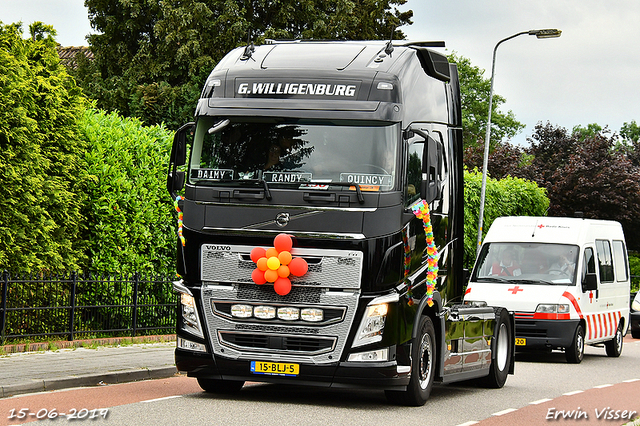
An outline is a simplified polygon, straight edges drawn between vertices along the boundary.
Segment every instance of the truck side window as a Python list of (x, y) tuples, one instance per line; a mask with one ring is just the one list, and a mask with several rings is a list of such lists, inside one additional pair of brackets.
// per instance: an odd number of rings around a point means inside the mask
[(419, 141), (409, 145), (409, 156), (408, 160), (407, 183), (405, 202), (405, 206), (409, 206), (420, 197), (420, 190), (422, 178), (422, 169), (424, 146), (424, 141)]
[(615, 268), (617, 281), (626, 281), (629, 279), (628, 268), (628, 264), (625, 246), (624, 242), (619, 240), (615, 240), (612, 242), (613, 248), (613, 257)]
[(612, 258), (611, 247), (609, 241), (605, 240), (595, 240), (597, 254), (599, 270), (600, 274), (600, 282), (614, 282), (614, 274)]

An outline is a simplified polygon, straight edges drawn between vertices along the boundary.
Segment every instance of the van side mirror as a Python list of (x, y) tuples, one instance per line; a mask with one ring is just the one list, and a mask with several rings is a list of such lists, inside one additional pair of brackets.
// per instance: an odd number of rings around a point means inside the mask
[(582, 283), (582, 287), (583, 291), (590, 291), (597, 290), (597, 278), (595, 273), (586, 273)]

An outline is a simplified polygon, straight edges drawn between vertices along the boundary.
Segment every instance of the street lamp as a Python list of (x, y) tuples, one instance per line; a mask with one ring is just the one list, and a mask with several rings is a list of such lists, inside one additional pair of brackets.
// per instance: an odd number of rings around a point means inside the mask
[(493, 53), (490, 91), (488, 117), (486, 131), (486, 135), (484, 143), (483, 172), (481, 191), (478, 229), (476, 253), (476, 257), (478, 256), (482, 240), (482, 235), (483, 219), (485, 199), (487, 174), (488, 160), (490, 141), (491, 119), (494, 79), (496, 51), (499, 45), (504, 42), (512, 39), (521, 35), (535, 35), (538, 39), (555, 38), (560, 37), (562, 31), (557, 29), (541, 29), (539, 30), (531, 30), (518, 33), (499, 41), (494, 48)]

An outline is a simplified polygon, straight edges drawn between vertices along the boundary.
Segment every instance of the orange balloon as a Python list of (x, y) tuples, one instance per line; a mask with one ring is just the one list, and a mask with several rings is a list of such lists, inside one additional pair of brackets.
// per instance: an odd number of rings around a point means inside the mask
[(290, 251), (292, 247), (292, 240), (290, 236), (282, 233), (283, 234), (278, 234), (274, 239), (274, 245), (275, 249), (279, 252), (288, 251)]
[(290, 271), (287, 265), (281, 265), (277, 270), (279, 277), (286, 278), (290, 275)]
[(256, 247), (251, 251), (250, 255), (251, 259), (254, 263), (257, 263), (260, 258), (265, 257), (265, 253), (266, 251), (264, 248), (260, 247)]
[(305, 274), (308, 270), (308, 265), (306, 261), (302, 258), (297, 257), (292, 259), (288, 266), (292, 275), (299, 276), (301, 276)]
[(276, 257), (278, 256), (278, 252), (274, 247), (267, 249), (265, 255), (267, 258)]
[(271, 282), (272, 283), (276, 281), (279, 277), (277, 271), (269, 269), (268, 270), (264, 272), (264, 277), (267, 282)]
[(289, 279), (287, 278), (278, 278), (274, 283), (274, 289), (276, 293), (282, 296), (287, 295), (291, 290), (291, 283)]
[(256, 263), (259, 270), (264, 272), (265, 271), (268, 269), (268, 259), (265, 257), (263, 257), (259, 259), (258, 260)]
[(283, 251), (278, 254), (278, 260), (279, 258), (281, 264), (283, 265), (287, 265), (291, 262), (292, 258), (292, 256), (290, 252), (288, 251)]
[(252, 273), (252, 279), (256, 284), (261, 285), (266, 283), (265, 277), (264, 276), (264, 272), (259, 270), (260, 269), (254, 269)]

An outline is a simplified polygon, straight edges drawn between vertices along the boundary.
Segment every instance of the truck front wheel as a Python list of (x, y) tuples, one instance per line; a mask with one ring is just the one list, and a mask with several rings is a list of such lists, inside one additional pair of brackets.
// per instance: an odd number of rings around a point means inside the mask
[(420, 406), (424, 405), (429, 397), (433, 385), (436, 366), (436, 348), (435, 331), (432, 320), (427, 316), (422, 316), (419, 325), (419, 332), (412, 344), (411, 356), (412, 358), (412, 368), (410, 381), (405, 391), (385, 391), (386, 396), (389, 401), (395, 404), (410, 406)]
[(201, 388), (205, 391), (209, 393), (215, 393), (222, 394), (235, 393), (240, 391), (244, 384), (244, 381), (236, 381), (224, 380), (201, 378), (197, 378), (198, 383)]

